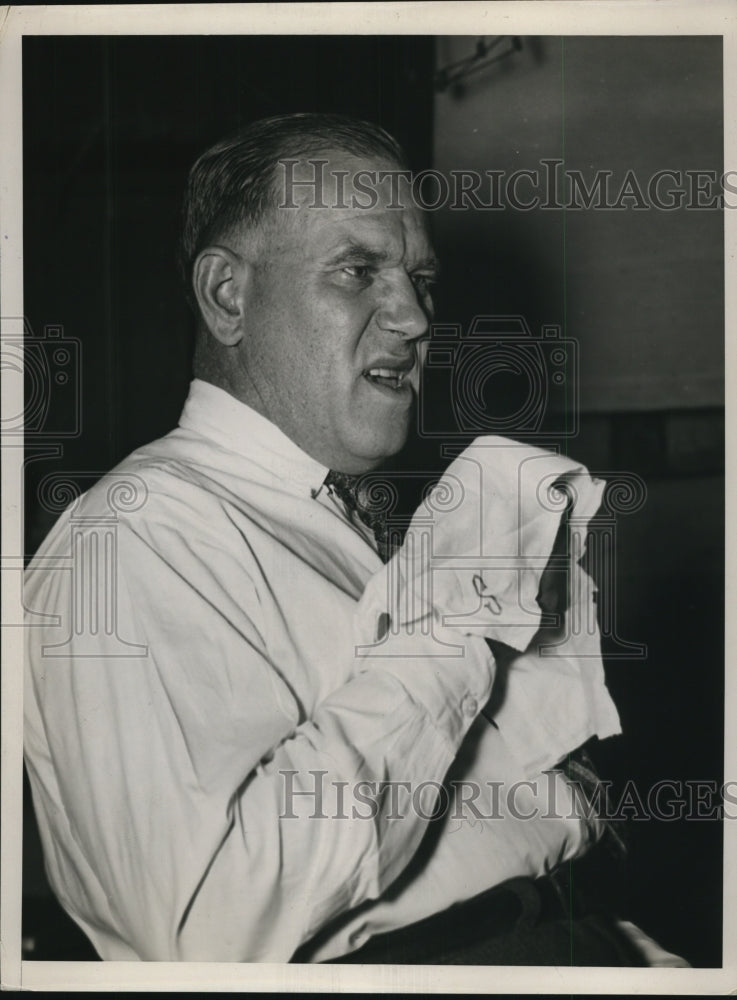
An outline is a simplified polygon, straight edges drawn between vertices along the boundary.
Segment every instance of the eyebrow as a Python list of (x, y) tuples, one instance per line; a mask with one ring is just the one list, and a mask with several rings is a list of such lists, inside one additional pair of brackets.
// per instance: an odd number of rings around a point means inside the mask
[[(378, 266), (387, 262), (390, 256), (386, 251), (377, 249), (351, 239), (348, 239), (330, 255), (326, 263), (330, 266), (338, 263), (351, 265), (356, 264)], [(436, 275), (441, 271), (439, 261), (433, 256), (428, 256), (414, 263), (411, 269), (413, 273), (422, 270), (430, 270)]]
[(378, 265), (386, 262), (389, 256), (387, 252), (373, 248), (353, 240), (347, 240), (330, 255), (327, 262), (329, 264), (345, 263), (350, 264), (369, 264)]
[(441, 270), (441, 265), (439, 260), (434, 256), (429, 256), (419, 260), (412, 268), (412, 272), (425, 271), (431, 271), (435, 277), (439, 277)]

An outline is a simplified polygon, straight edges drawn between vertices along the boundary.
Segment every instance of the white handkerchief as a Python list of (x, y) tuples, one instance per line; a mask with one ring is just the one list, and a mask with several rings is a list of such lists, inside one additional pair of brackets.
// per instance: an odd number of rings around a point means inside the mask
[[(434, 621), (458, 630), (458, 635), (481, 635), (512, 648), (498, 668), (489, 708), (507, 744), (529, 775), (551, 766), (594, 734), (601, 738), (621, 732), (618, 715), (605, 685), (595, 604), (595, 584), (581, 566), (589, 523), (600, 504), (605, 482), (592, 478), (583, 466), (566, 457), (498, 436), (478, 437), (452, 464), (416, 511), (401, 549), (369, 582), (358, 607), (358, 642), (371, 645), (389, 628), (432, 633)], [(558, 536), (563, 517), (568, 529)], [(537, 596), (547, 608), (544, 617)]]

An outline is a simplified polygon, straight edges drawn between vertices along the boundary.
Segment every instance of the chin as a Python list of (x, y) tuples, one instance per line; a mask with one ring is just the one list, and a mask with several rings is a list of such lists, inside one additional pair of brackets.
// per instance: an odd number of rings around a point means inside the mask
[(371, 449), (366, 449), (361, 456), (364, 466), (364, 471), (377, 468), (389, 459), (401, 451), (407, 439), (407, 434), (402, 435), (395, 435), (389, 440), (385, 440)]
[(364, 440), (352, 442), (352, 446), (346, 449), (344, 458), (340, 466), (333, 466), (346, 473), (356, 475), (373, 470), (379, 467), (387, 460), (401, 451), (407, 439), (407, 432), (399, 433), (400, 428), (394, 428), (394, 433), (385, 435), (381, 439), (375, 438), (369, 441)]

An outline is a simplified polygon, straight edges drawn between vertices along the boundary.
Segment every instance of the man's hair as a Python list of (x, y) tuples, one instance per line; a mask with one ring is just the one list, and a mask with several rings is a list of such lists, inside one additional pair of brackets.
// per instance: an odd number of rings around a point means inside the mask
[(256, 227), (270, 209), (276, 209), (278, 198), (276, 174), (279, 160), (314, 155), (328, 149), (336, 149), (356, 155), (387, 159), (402, 167), (406, 167), (406, 156), (400, 145), (379, 125), (336, 114), (296, 113), (269, 117), (253, 122), (219, 142), (201, 155), (191, 169), (184, 198), (180, 265), (188, 294), (192, 266), (198, 253), (215, 239), (236, 226)]

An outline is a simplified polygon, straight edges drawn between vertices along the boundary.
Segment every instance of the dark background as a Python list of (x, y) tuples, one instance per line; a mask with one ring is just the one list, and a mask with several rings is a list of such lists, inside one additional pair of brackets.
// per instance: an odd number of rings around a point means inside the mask
[[(378, 121), (405, 144), (415, 167), (533, 169), (543, 156), (560, 156), (581, 170), (695, 169), (722, 168), (721, 38), (530, 38), (456, 87), (434, 90), (434, 71), (474, 51), (475, 39), (415, 37), (25, 37), (24, 42), (24, 248), (26, 320), (54, 378), (53, 326), (79, 344), (77, 368), (27, 445), (25, 523), (30, 557), (55, 516), (39, 502), (39, 483), (51, 473), (70, 473), (86, 486), (137, 446), (174, 427), (187, 390), (193, 329), (175, 266), (180, 199), (188, 168), (200, 151), (237, 125), (266, 114), (304, 110), (339, 111)], [(446, 209), (433, 217), (436, 240), (445, 268), (437, 319), (467, 326), (476, 314), (523, 313), (534, 333), (550, 322), (579, 344), (581, 360), (580, 432), (559, 444), (605, 478), (635, 472), (646, 482), (646, 502), (637, 512), (617, 519), (615, 619), (619, 638), (647, 646), (646, 659), (617, 660), (617, 637), (604, 637), (608, 683), (620, 710), (625, 735), (601, 745), (597, 762), (619, 790), (632, 778), (644, 796), (658, 779), (722, 782), (723, 727), (723, 351), (722, 220), (720, 211), (452, 213)], [(635, 821), (628, 874), (621, 887), (628, 916), (665, 945), (702, 967), (721, 964), (722, 838), (717, 821)], [(46, 884), (32, 810), (26, 795), (24, 867), (24, 957), (33, 958), (85, 957), (84, 942), (59, 915)], [(414, 438), (401, 461), (419, 468), (440, 467), (440, 441)], [(435, 420), (457, 430), (440, 384), (426, 402)], [(503, 408), (519, 389), (513, 378), (497, 378), (488, 405)], [(78, 386), (81, 404), (79, 425), (68, 399)], [(44, 447), (61, 442), (63, 453), (49, 458)]]

